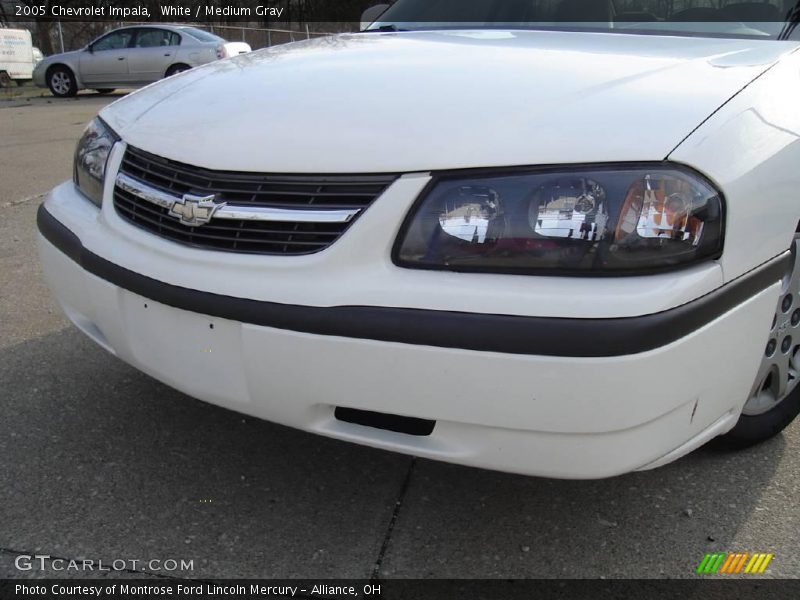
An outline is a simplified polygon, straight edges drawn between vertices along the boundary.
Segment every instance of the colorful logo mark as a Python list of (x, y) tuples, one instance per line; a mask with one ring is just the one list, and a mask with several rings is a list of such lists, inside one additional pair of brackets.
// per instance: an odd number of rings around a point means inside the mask
[(771, 553), (706, 553), (703, 559), (695, 571), (699, 574), (759, 574), (763, 573), (775, 555)]

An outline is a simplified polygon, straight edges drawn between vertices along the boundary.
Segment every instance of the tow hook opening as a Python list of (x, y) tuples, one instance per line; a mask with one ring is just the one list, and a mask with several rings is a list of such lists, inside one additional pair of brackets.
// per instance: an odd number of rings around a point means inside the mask
[(341, 407), (336, 407), (334, 413), (336, 419), (344, 422), (411, 435), (416, 436), (428, 436), (433, 432), (436, 421), (363, 410)]

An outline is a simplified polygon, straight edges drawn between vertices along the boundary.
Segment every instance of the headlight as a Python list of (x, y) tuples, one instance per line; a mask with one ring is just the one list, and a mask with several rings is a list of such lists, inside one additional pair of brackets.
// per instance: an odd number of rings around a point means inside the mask
[(405, 223), (393, 251), (394, 262), (403, 267), (502, 273), (582, 274), (587, 275), (647, 273), (720, 256), (723, 240), (723, 199), (709, 181), (687, 168), (660, 163), (625, 167), (599, 166), (579, 169), (514, 171), (501, 174), (464, 176), (442, 175), (433, 180)]
[(75, 151), (74, 166), (74, 182), (87, 198), (99, 206), (102, 204), (103, 188), (108, 157), (114, 144), (120, 138), (99, 118), (95, 118), (85, 129)]

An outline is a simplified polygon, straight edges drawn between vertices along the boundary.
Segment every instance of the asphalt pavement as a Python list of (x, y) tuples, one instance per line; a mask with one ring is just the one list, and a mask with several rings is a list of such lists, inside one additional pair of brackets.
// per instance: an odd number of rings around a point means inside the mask
[(74, 145), (85, 123), (112, 98), (87, 93), (69, 101), (37, 96), (0, 100), (0, 577), (74, 576), (75, 573), (17, 569), (18, 556), (42, 554), (69, 559), (154, 561), (172, 559), (193, 561), (191, 568), (168, 571), (146, 567), (146, 576), (194, 578), (338, 577), (431, 578), (692, 577), (705, 552), (768, 552), (776, 554), (765, 576), (797, 578), (800, 574), (800, 423), (759, 447), (732, 455), (706, 447), (665, 468), (599, 481), (561, 481), (502, 474), (412, 458), (314, 436), (204, 404), (143, 375), (100, 349), (67, 323), (44, 286), (35, 247), (35, 213), (45, 191), (70, 176)]

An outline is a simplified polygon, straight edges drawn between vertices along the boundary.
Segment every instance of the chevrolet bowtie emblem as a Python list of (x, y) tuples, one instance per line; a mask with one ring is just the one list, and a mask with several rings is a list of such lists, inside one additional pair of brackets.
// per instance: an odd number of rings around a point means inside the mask
[(225, 205), (225, 203), (214, 203), (215, 195), (203, 196), (199, 196), (188, 194), (184, 194), (180, 200), (175, 200), (172, 206), (169, 210), (169, 215), (179, 219), (182, 224), (189, 226), (200, 226), (208, 223), (219, 209)]

